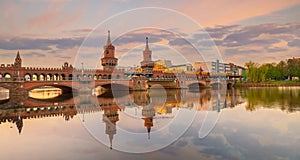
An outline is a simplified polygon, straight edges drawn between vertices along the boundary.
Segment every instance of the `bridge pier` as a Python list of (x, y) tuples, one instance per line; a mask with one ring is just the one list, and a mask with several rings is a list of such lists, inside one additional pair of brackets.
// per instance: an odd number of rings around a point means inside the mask
[(94, 87), (91, 83), (93, 82), (89, 80), (85, 80), (87, 81), (79, 81), (79, 85), (78, 89), (73, 88), (73, 94), (74, 92), (74, 91), (78, 93), (86, 95), (84, 94), (92, 94)]
[(9, 101), (7, 105), (6, 104), (6, 108), (13, 108), (23, 106), (23, 102), (28, 98), (29, 94), (27, 90), (23, 88), (24, 82), (20, 81), (13, 81), (9, 82), (2, 82), (0, 86), (1, 87), (9, 90)]

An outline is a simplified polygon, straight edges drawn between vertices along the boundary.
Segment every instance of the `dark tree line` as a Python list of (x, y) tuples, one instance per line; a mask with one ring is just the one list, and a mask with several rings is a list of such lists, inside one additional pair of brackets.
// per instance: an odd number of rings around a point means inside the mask
[(285, 61), (281, 61), (278, 63), (268, 63), (260, 65), (251, 61), (245, 63), (246, 71), (245, 75), (244, 75), (247, 80), (253, 82), (259, 82), (271, 80), (284, 80), (288, 79), (291, 80), (293, 76), (294, 77), (300, 77), (300, 59), (293, 59), (295, 58)]

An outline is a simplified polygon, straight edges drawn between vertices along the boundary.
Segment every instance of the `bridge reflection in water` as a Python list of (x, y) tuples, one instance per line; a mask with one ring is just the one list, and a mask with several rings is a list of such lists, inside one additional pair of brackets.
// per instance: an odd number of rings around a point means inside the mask
[[(155, 129), (155, 125), (160, 126), (167, 123), (176, 115), (176, 110), (183, 109), (199, 111), (207, 111), (207, 110), (219, 112), (224, 108), (231, 107), (243, 102), (239, 93), (232, 90), (227, 90), (225, 94), (220, 94), (219, 90), (205, 89), (201, 90), (201, 92), (191, 92), (187, 90), (174, 89), (164, 90), (156, 89), (145, 91), (133, 91), (129, 93), (118, 92), (117, 97), (111, 93), (107, 92), (103, 93), (99, 96), (93, 95), (81, 95), (75, 96), (63, 94), (63, 96), (57, 96), (62, 94), (59, 89), (51, 88), (46, 88), (48, 89), (33, 91), (32, 96), (22, 101), (20, 106), (18, 102), (15, 106), (10, 105), (17, 99), (1, 100), (0, 107), (0, 123), (13, 123), (17, 126), (19, 134), (21, 134), (23, 126), (26, 125), (26, 119), (33, 119), (44, 118), (58, 116), (62, 117), (66, 121), (70, 121), (74, 116), (78, 115), (84, 123), (86, 115), (100, 112), (103, 117), (96, 118), (106, 124), (102, 131), (107, 134), (111, 144), (111, 149), (114, 135), (117, 133), (117, 122), (121, 121), (123, 115), (124, 121), (126, 120), (125, 116), (133, 118), (135, 124), (130, 124), (130, 126), (135, 126), (140, 125), (142, 121), (144, 126), (138, 126), (139, 130), (123, 125), (127, 122), (121, 122), (120, 126), (129, 130), (134, 130), (138, 132), (148, 132), (148, 139), (150, 139), (150, 135), (151, 129)], [(6, 94), (1, 93), (1, 96), (5, 96)]]

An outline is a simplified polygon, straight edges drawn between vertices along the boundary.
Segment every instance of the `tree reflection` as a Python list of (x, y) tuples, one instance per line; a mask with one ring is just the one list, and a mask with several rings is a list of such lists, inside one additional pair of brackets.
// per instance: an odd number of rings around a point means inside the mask
[(289, 112), (292, 112), (297, 110), (300, 106), (300, 100), (299, 102), (300, 94), (300, 88), (284, 87), (280, 87), (276, 88), (257, 88), (243, 89), (243, 93), (244, 91), (245, 93), (244, 97), (246, 98), (247, 102), (246, 110), (253, 111), (257, 109), (262, 107), (265, 108), (280, 108), (281, 110), (285, 110)]

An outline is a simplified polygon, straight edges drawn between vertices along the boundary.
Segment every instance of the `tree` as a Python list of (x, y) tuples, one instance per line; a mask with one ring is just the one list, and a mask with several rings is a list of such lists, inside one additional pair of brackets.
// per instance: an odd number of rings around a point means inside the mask
[(258, 72), (259, 72), (258, 69), (259, 64), (257, 63), (255, 63), (251, 61), (250, 61), (246, 63), (245, 62), (245, 66), (247, 70), (246, 71), (245, 76), (247, 79), (248, 80), (252, 82), (258, 82), (259, 80), (259, 76), (260, 76)]
[(285, 61), (281, 61), (276, 65), (276, 69), (278, 73), (277, 74), (277, 79), (279, 80), (283, 80), (287, 78), (288, 76), (288, 66), (286, 62)]
[(264, 64), (268, 69), (265, 76), (266, 76), (266, 80), (268, 80), (277, 79), (274, 77), (276, 77), (275, 73), (276, 75), (276, 69), (275, 68), (276, 64), (274, 62), (273, 64), (267, 63), (268, 64)]
[(289, 78), (294, 77), (300, 77), (300, 60), (298, 59), (292, 58), (294, 59), (289, 59), (287, 62), (287, 66), (288, 74)]
[(270, 68), (269, 64), (264, 64), (260, 66), (258, 70), (259, 77), (258, 81), (266, 81), (267, 79), (267, 74)]

